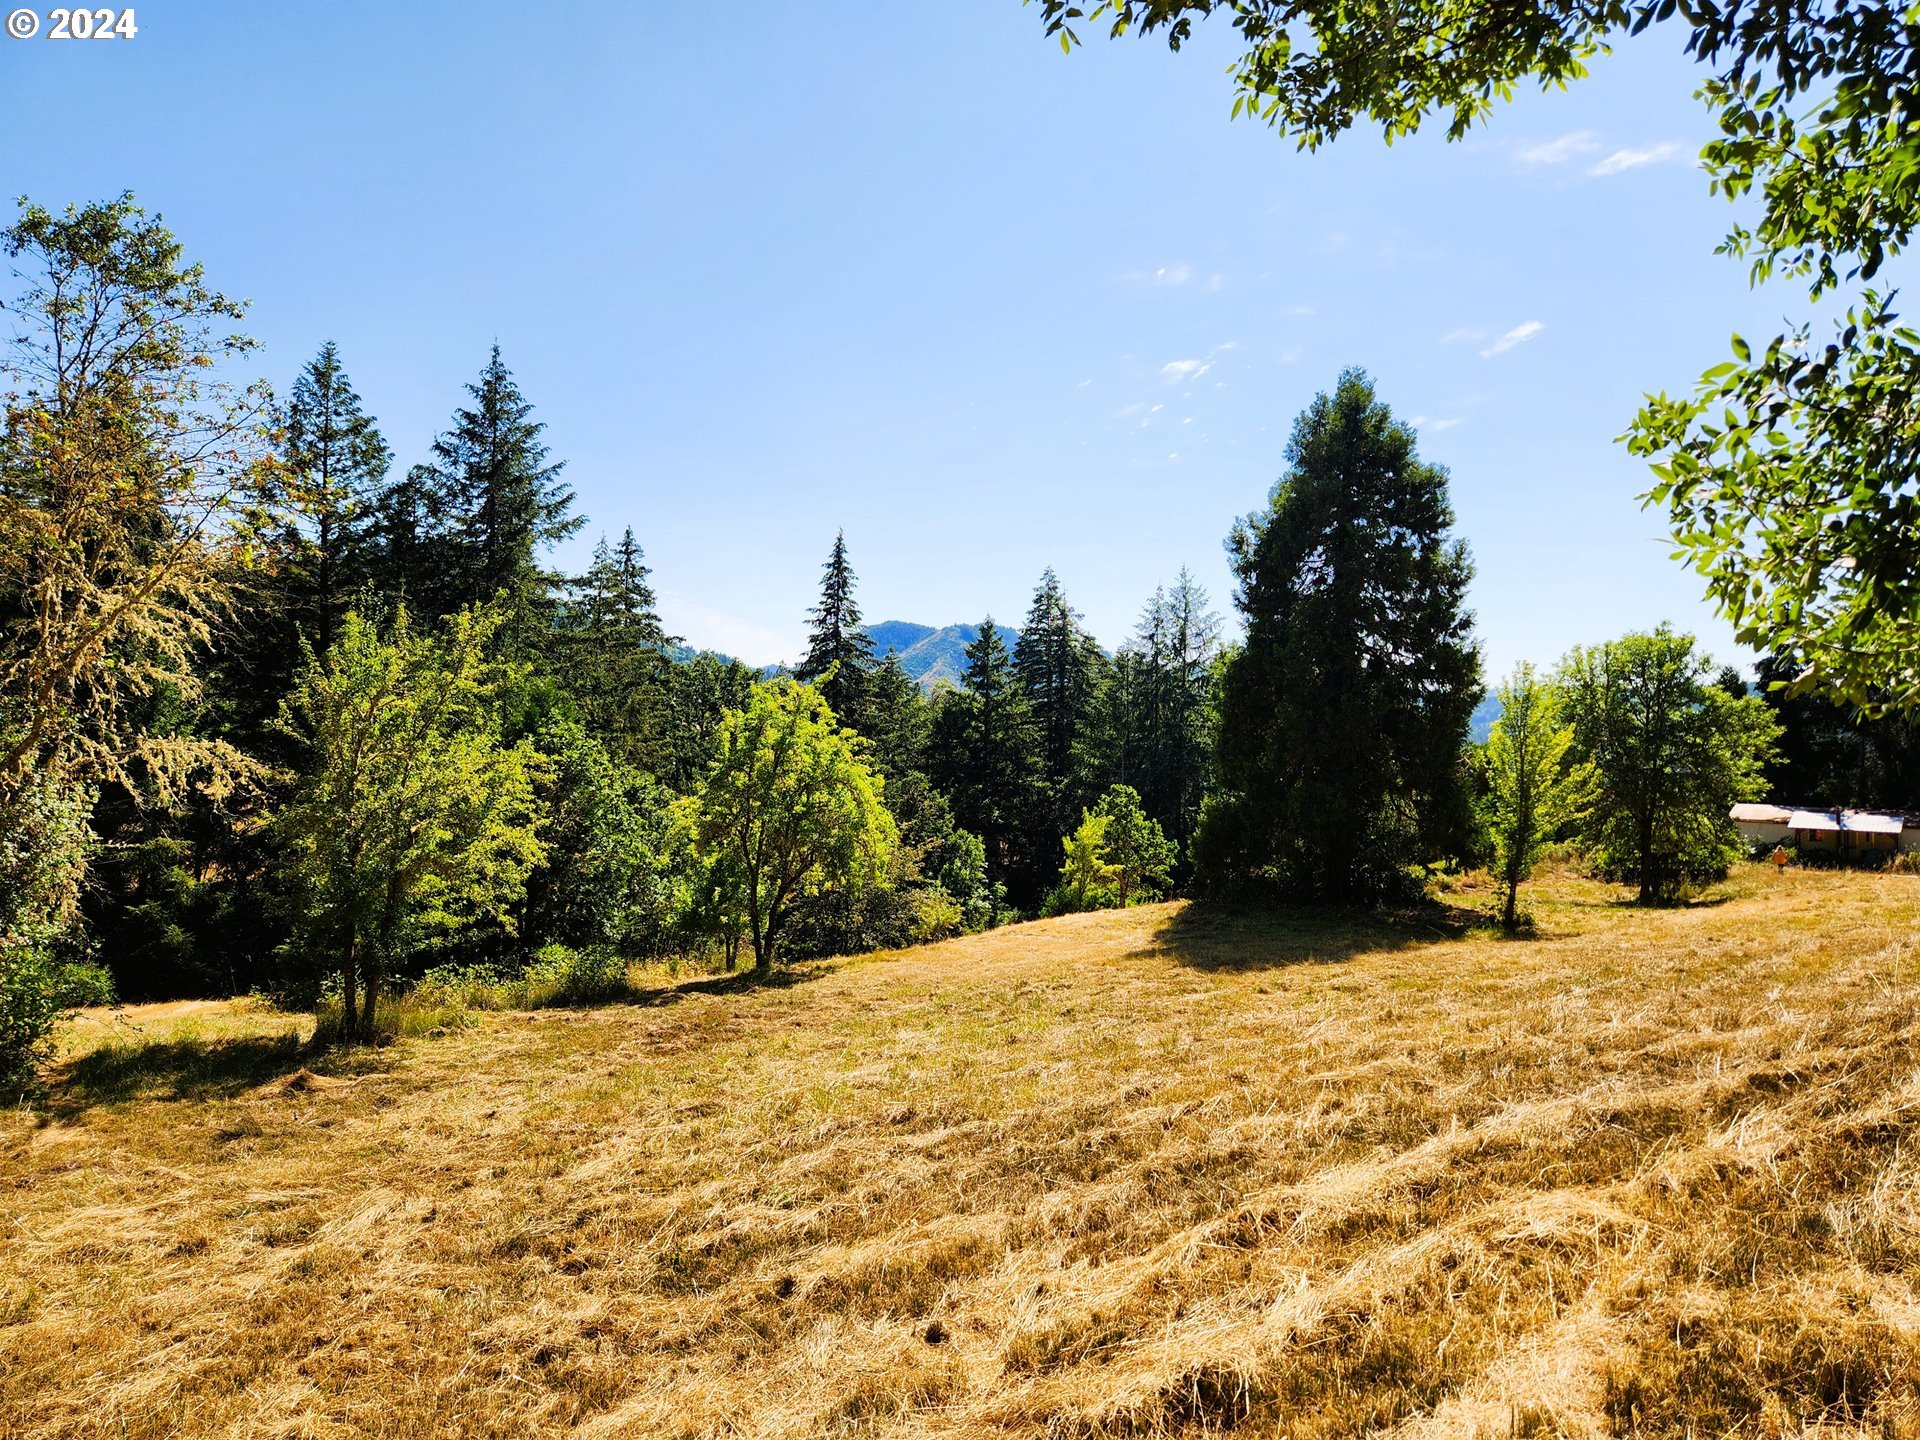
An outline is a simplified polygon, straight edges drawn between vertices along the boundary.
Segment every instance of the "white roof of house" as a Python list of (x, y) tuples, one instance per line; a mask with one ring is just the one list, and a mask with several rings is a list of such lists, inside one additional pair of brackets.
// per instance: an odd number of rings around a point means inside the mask
[(1738, 803), (1731, 808), (1730, 817), (1734, 822), (1788, 824), (1792, 812), (1785, 808), (1770, 804), (1756, 803)]
[[(1785, 823), (1793, 830), (1887, 834), (1899, 835), (1904, 827), (1904, 817), (1897, 815), (1860, 811), (1835, 811), (1797, 810), (1791, 812)], [(1736, 806), (1734, 818), (1760, 819), (1760, 816), (1744, 817), (1737, 813), (1742, 810), (1755, 810), (1772, 807)]]

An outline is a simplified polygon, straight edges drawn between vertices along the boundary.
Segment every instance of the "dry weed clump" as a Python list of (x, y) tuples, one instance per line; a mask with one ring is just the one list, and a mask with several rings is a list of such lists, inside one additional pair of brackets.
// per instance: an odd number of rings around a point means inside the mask
[(54, 1077), (46, 1110), (0, 1118), (0, 1436), (658, 1436), (1695, 1435), (1920, 1437), (1920, 1017), (1914, 1008), (1920, 892), (1911, 876), (1754, 870), (1695, 905), (1645, 912), (1572, 870), (1556, 871), (1533, 899), (1537, 937), (1517, 942), (1436, 914), (1246, 916), (1168, 906), (1061, 918), (893, 956), (810, 968), (773, 987), (661, 986), (601, 1009), (480, 1014), (354, 1058), (311, 1049), (273, 1013), (226, 1007), (86, 1022)]

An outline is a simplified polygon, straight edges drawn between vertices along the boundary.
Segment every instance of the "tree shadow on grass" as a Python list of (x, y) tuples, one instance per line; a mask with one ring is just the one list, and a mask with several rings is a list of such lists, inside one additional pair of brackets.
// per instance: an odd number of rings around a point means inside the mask
[(142, 1100), (191, 1101), (226, 1099), (303, 1069), (318, 1053), (295, 1033), (272, 1036), (109, 1043), (58, 1066), (50, 1078), (45, 1107), (54, 1119), (68, 1120), (93, 1107)]
[(782, 963), (767, 971), (749, 970), (682, 981), (654, 987), (636, 987), (610, 997), (608, 1003), (653, 1007), (675, 1004), (693, 996), (740, 996), (758, 992), (788, 989), (827, 976), (840, 967), (831, 960), (806, 960), (790, 964)]
[(1198, 970), (1239, 971), (1312, 964), (1341, 964), (1363, 955), (1423, 948), (1459, 940), (1476, 931), (1498, 930), (1497, 921), (1484, 912), (1439, 902), (1391, 910), (1371, 910), (1308, 906), (1259, 907), (1215, 901), (1195, 901), (1171, 915), (1156, 932), (1153, 945), (1143, 953), (1164, 956)]

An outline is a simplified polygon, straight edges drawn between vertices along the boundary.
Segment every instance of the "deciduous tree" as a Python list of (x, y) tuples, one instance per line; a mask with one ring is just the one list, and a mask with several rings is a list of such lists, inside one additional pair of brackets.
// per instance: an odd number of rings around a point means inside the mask
[(498, 611), (461, 611), (448, 619), (444, 636), (421, 632), (400, 606), (384, 636), (372, 622), (349, 612), (333, 649), (311, 659), (286, 703), (283, 722), (312, 757), (293, 802), (275, 821), (291, 860), (299, 903), (295, 943), (341, 974), (344, 1033), (370, 1038), (383, 981), (419, 945), (481, 919), (510, 925), (530, 871), (545, 857), (535, 787), (547, 764), (530, 742), (502, 743), (495, 706), (498, 691), (509, 675), (487, 655), (504, 619)]
[(1581, 838), (1611, 875), (1637, 885), (1641, 904), (1671, 899), (1687, 884), (1720, 877), (1738, 853), (1738, 837), (1728, 814), (1733, 803), (1757, 797), (1779, 728), (1760, 698), (1736, 699), (1711, 682), (1712, 666), (1690, 637), (1664, 627), (1598, 646), (1576, 649), (1564, 661), (1558, 678), (1576, 759), (1593, 767), (1592, 793), (1580, 827)]
[(811, 895), (880, 884), (897, 838), (894, 823), (881, 801), (882, 783), (862, 761), (856, 736), (842, 728), (818, 690), (791, 680), (753, 686), (743, 709), (728, 712), (721, 724), (714, 766), (698, 789), (694, 832), (698, 850), (728, 898), (722, 909), (744, 914), (758, 971), (774, 965), (784, 927), (796, 904)]
[(1503, 888), (1502, 924), (1511, 931), (1516, 925), (1518, 888), (1530, 876), (1545, 842), (1575, 814), (1589, 771), (1568, 761), (1574, 734), (1561, 715), (1558, 692), (1523, 662), (1496, 692), (1503, 711), (1491, 728), (1486, 750), (1489, 791), (1486, 804), (1489, 829), (1495, 852), (1496, 872)]

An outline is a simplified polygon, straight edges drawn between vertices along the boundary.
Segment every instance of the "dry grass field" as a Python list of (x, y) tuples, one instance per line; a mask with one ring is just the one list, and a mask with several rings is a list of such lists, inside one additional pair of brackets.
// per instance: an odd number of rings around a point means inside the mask
[(1636, 911), (1612, 888), (1558, 873), (1534, 893), (1540, 936), (1515, 942), (1437, 919), (1237, 918), (1173, 905), (1041, 922), (903, 954), (811, 967), (762, 989), (693, 983), (604, 1009), (497, 1015), (348, 1059), (306, 1052), (294, 1019), (239, 1005), (160, 1007), (90, 1017), (72, 1033), (44, 1111), (0, 1113), (0, 1436), (610, 1436), (1715, 1435), (1920, 1435), (1920, 878), (1751, 869), (1685, 909)]

